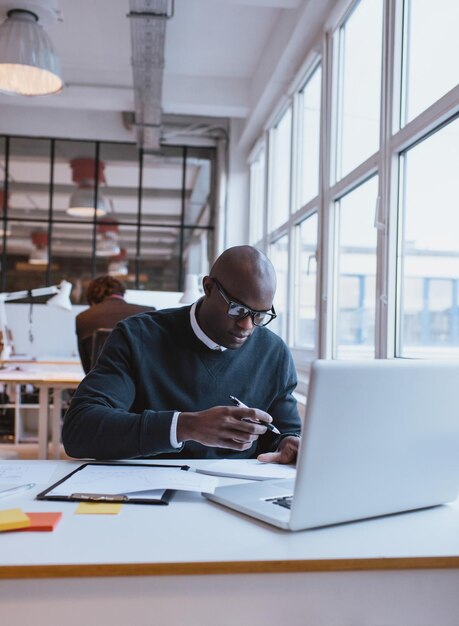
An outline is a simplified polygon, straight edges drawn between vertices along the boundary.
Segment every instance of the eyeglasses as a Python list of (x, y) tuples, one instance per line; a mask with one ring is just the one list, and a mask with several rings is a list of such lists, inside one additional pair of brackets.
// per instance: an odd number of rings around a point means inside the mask
[(269, 311), (256, 311), (236, 301), (231, 300), (217, 279), (212, 277), (213, 280), (220, 294), (226, 302), (228, 304), (227, 315), (231, 318), (240, 320), (250, 316), (254, 325), (257, 326), (265, 326), (278, 316), (277, 315), (273, 305)]

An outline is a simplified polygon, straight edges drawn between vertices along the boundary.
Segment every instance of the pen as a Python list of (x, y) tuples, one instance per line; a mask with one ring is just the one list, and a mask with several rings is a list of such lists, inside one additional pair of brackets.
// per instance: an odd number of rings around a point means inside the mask
[(35, 483), (30, 483), (26, 484), (20, 485), (17, 486), (2, 490), (0, 490), (0, 498), (9, 496), (10, 495), (31, 489), (31, 488), (35, 487)]
[[(276, 434), (281, 434), (279, 430), (273, 425), (270, 423), (256, 421), (252, 420), (249, 418), (242, 418), (244, 422), (245, 421), (249, 421), (253, 423), (258, 423), (264, 426), (271, 431)], [(244, 408), (249, 408), (249, 407), (239, 400), (239, 399), (232, 395), (228, 396), (236, 406)]]

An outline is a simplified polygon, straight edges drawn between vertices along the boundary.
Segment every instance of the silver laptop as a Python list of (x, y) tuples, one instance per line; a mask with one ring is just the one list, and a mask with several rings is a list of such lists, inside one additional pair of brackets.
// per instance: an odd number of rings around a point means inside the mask
[(296, 478), (245, 483), (220, 487), (206, 497), (218, 503), (287, 530), (299, 530), (428, 507), (456, 500), (459, 487), (459, 362), (391, 359), (367, 362), (355, 361), (318, 360), (313, 362)]

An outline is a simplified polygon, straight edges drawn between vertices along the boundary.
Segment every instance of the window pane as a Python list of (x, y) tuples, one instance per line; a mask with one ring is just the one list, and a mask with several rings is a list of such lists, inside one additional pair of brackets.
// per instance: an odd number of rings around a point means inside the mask
[(171, 228), (163, 229), (143, 226), (141, 235), (140, 268), (139, 276), (141, 288), (149, 290), (170, 291), (179, 291), (177, 279), (179, 268), (178, 243), (180, 235), (180, 230)]
[[(213, 149), (187, 148), (186, 169), (184, 223), (188, 226), (209, 226), (213, 221), (213, 215), (210, 202), (212, 169), (213, 161), (209, 158), (209, 154), (213, 154)], [(180, 184), (178, 189), (181, 191), (182, 180)], [(166, 154), (173, 148), (169, 147)], [(179, 170), (182, 171), (182, 165)]]
[(319, 66), (315, 71), (303, 90), (300, 94), (301, 110), (301, 117), (300, 122), (301, 134), (299, 150), (299, 208), (303, 206), (318, 194), (319, 176), (320, 119), (321, 87), (321, 67)]
[(401, 194), (401, 213), (403, 221), (403, 235), (400, 268), (399, 336), (398, 341), (400, 356), (441, 356), (459, 353), (459, 317), (458, 313), (459, 263), (458, 235), (459, 229), (459, 213), (458, 209), (459, 187), (457, 168), (459, 161), (459, 119), (447, 126), (406, 152), (400, 159), (404, 173)]
[(336, 347), (335, 351), (338, 358), (358, 357), (374, 358), (376, 253), (377, 233), (374, 227), (375, 206), (377, 195), (377, 178), (373, 177), (340, 200), (338, 204), (338, 213), (339, 233), (337, 302)]
[(262, 148), (255, 159), (250, 165), (250, 241), (254, 244), (262, 239), (263, 233), (263, 220), (265, 204), (265, 149)]
[(336, 148), (337, 159), (336, 176), (338, 180), (378, 150), (379, 144), (380, 95), (381, 87), (382, 55), (382, 0), (361, 0), (340, 30), (340, 68), (338, 104), (338, 136)]
[(316, 258), (317, 244), (317, 214), (314, 214), (297, 226), (298, 244), (295, 285), (295, 304), (294, 308), (295, 320), (294, 345), (300, 347), (314, 348), (315, 344), (316, 312), (316, 294), (317, 262)]
[[(142, 217), (143, 224), (160, 224), (177, 227), (181, 224), (182, 206), (183, 155), (183, 149), (179, 147), (168, 149), (166, 154), (145, 154), (143, 162)], [(192, 176), (196, 171), (194, 167), (186, 170), (185, 183), (185, 195), (187, 200), (189, 199), (193, 180)]]
[(436, 0), (433, 4), (432, 0), (405, 0), (405, 31), (404, 42), (405, 74), (403, 83), (404, 109), (402, 113), (402, 125), (408, 122), (459, 83), (459, 39), (457, 35), (457, 26), (459, 22), (459, 2), (455, 0)]
[(287, 306), (288, 262), (288, 237), (284, 236), (271, 245), (270, 250), (270, 259), (273, 264), (276, 271), (277, 279), (277, 288), (274, 303), (275, 309), (278, 317), (269, 325), (270, 330), (279, 334), (285, 341), (287, 337)]
[(270, 187), (270, 227), (272, 231), (287, 221), (289, 214), (290, 190), (291, 154), (291, 130), (292, 112), (290, 107), (286, 112), (277, 126), (272, 130), (271, 137), (271, 148)]
[[(5, 279), (3, 288), (10, 291), (56, 283), (65, 278), (73, 283), (72, 298), (74, 302), (84, 301), (82, 288), (92, 276), (107, 273), (119, 276), (132, 288), (164, 289), (170, 291), (182, 290), (186, 273), (203, 274), (209, 270), (209, 259), (215, 257), (213, 192), (215, 149), (176, 146), (162, 147), (161, 154), (144, 154), (142, 178), (139, 169), (139, 150), (134, 144), (11, 137), (10, 144), (8, 199), (4, 199), (8, 208), (8, 235), (5, 239), (7, 257), (1, 268)], [(5, 168), (5, 139), (1, 138), (1, 158)], [(96, 194), (99, 213), (95, 216)], [(68, 213), (69, 206), (74, 209), (73, 214)], [(5, 241), (0, 237), (0, 247)], [(141, 179), (144, 186), (139, 190)]]
[(100, 147), (100, 159), (103, 163), (105, 181), (101, 186), (99, 192), (106, 200), (109, 211), (114, 219), (121, 223), (136, 223), (138, 215), (139, 154), (136, 146), (127, 144), (103, 143)]

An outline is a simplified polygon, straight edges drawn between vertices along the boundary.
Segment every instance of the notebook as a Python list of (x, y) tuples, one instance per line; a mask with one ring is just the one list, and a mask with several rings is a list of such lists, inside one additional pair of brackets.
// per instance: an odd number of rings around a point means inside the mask
[(205, 494), (208, 499), (284, 529), (299, 530), (423, 508), (453, 501), (458, 496), (459, 480), (459, 362), (390, 359), (369, 361), (316, 360), (312, 365), (305, 420), (295, 479), (271, 480), (218, 487), (213, 494)]

